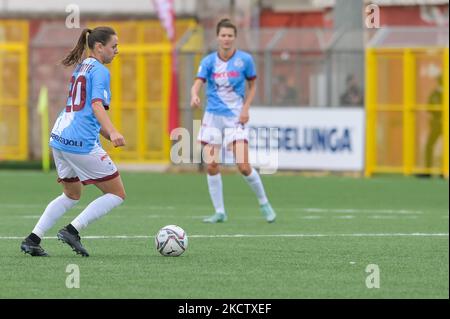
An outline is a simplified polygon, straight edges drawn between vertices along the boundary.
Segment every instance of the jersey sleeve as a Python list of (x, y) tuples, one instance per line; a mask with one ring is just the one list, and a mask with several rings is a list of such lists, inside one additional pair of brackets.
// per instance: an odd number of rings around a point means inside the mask
[(111, 98), (110, 93), (110, 75), (108, 69), (104, 68), (99, 68), (93, 72), (92, 77), (92, 90), (91, 103), (98, 102), (96, 101), (101, 101), (105, 109), (109, 109), (110, 102)]
[(254, 80), (257, 77), (255, 64), (253, 59), (252, 56), (249, 55), (246, 62), (245, 71), (244, 69), (245, 78), (250, 81), (250, 80)]
[(198, 70), (196, 78), (199, 79), (200, 79), (204, 82), (206, 82), (207, 77), (208, 79), (209, 71), (209, 58), (207, 57), (205, 57), (201, 62), (199, 67)]

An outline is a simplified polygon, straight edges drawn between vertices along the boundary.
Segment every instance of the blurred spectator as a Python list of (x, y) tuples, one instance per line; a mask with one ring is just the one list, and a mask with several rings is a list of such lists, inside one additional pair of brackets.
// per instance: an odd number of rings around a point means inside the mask
[(357, 81), (354, 75), (350, 74), (348, 74), (346, 80), (346, 88), (345, 92), (341, 95), (340, 100), (340, 105), (343, 106), (363, 106), (364, 102), (363, 94), (362, 90), (358, 85)]
[(275, 85), (274, 96), (274, 105), (287, 106), (293, 106), (297, 104), (297, 93), (296, 89), (289, 84), (285, 76), (281, 75), (282, 76), (279, 76), (277, 81)]
[[(429, 127), (430, 129), (425, 148), (425, 165), (427, 169), (432, 168), (433, 162), (434, 149), (435, 145), (439, 138), (442, 134), (442, 110), (437, 110), (435, 111), (429, 111)], [(435, 88), (431, 93), (428, 99), (428, 104), (431, 106), (442, 106), (442, 77), (441, 75), (437, 77), (437, 84)], [(422, 174), (423, 177), (427, 177), (432, 176), (429, 174)]]

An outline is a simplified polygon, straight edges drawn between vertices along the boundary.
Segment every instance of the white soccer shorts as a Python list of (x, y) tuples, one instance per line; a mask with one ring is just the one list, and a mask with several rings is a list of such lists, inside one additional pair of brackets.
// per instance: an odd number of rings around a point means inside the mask
[(58, 175), (58, 182), (64, 181), (65, 182), (74, 182), (81, 181), (83, 185), (93, 184), (113, 179), (119, 175), (117, 168), (106, 152), (101, 147), (97, 147), (88, 154), (76, 154), (53, 149), (53, 155)]
[(205, 112), (203, 118), (198, 137), (198, 140), (203, 144), (219, 145), (227, 147), (231, 143), (238, 141), (244, 141), (248, 143), (249, 135), (249, 130), (246, 124), (239, 123), (239, 117), (228, 117)]

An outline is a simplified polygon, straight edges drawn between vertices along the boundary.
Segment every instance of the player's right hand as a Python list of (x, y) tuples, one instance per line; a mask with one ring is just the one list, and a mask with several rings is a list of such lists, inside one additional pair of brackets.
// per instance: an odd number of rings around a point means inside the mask
[(123, 136), (118, 132), (112, 132), (110, 135), (110, 139), (114, 147), (126, 146), (125, 145), (125, 140)]
[(201, 100), (200, 99), (198, 96), (194, 95), (195, 96), (192, 96), (190, 105), (192, 106), (190, 107), (196, 108), (200, 107)]

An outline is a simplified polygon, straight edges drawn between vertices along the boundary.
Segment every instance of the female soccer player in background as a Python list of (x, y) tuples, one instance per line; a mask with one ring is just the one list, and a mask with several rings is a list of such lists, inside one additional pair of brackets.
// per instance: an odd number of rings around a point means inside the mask
[[(66, 66), (77, 65), (71, 78), (66, 106), (59, 115), (52, 130), (50, 140), (59, 181), (63, 187), (63, 193), (58, 197), (48, 204), (43, 214), (29, 236), (25, 238), (21, 244), (21, 250), (33, 256), (49, 256), (40, 245), (41, 239), (63, 214), (70, 209), (80, 200), (82, 185), (95, 184), (104, 194), (92, 202), (69, 224), (57, 232), (57, 238), (70, 245), (77, 254), (89, 256), (88, 252), (81, 244), (79, 232), (91, 223), (122, 203), (125, 198), (125, 190), (119, 173), (114, 163), (100, 145), (99, 133), (111, 142), (116, 147), (125, 146), (124, 137), (115, 129), (106, 112), (109, 108), (111, 96), (110, 89), (110, 75), (108, 69), (103, 65), (110, 63), (118, 53), (118, 38), (114, 30), (108, 27), (98, 27), (92, 30), (84, 29), (76, 46), (62, 62)], [(86, 41), (92, 55), (82, 61), (85, 50)]]
[[(198, 71), (197, 77), (191, 90), (191, 107), (200, 107), (199, 89), (207, 82), (206, 94), (207, 104), (198, 138), (205, 146), (204, 153), (206, 155), (208, 188), (215, 211), (214, 215), (203, 220), (210, 223), (223, 222), (227, 220), (227, 215), (225, 211), (223, 197), (222, 182), (218, 160), (222, 145), (226, 147), (232, 147), (238, 168), (258, 198), (261, 211), (268, 222), (275, 222), (276, 215), (267, 198), (259, 175), (256, 170), (251, 167), (248, 160), (248, 129), (246, 125), (249, 120), (249, 108), (256, 93), (256, 74), (254, 62), (250, 54), (236, 49), (235, 44), (237, 29), (229, 19), (223, 19), (217, 24), (216, 31), (219, 49), (203, 58)], [(246, 81), (249, 86), (249, 91), (246, 96)]]

